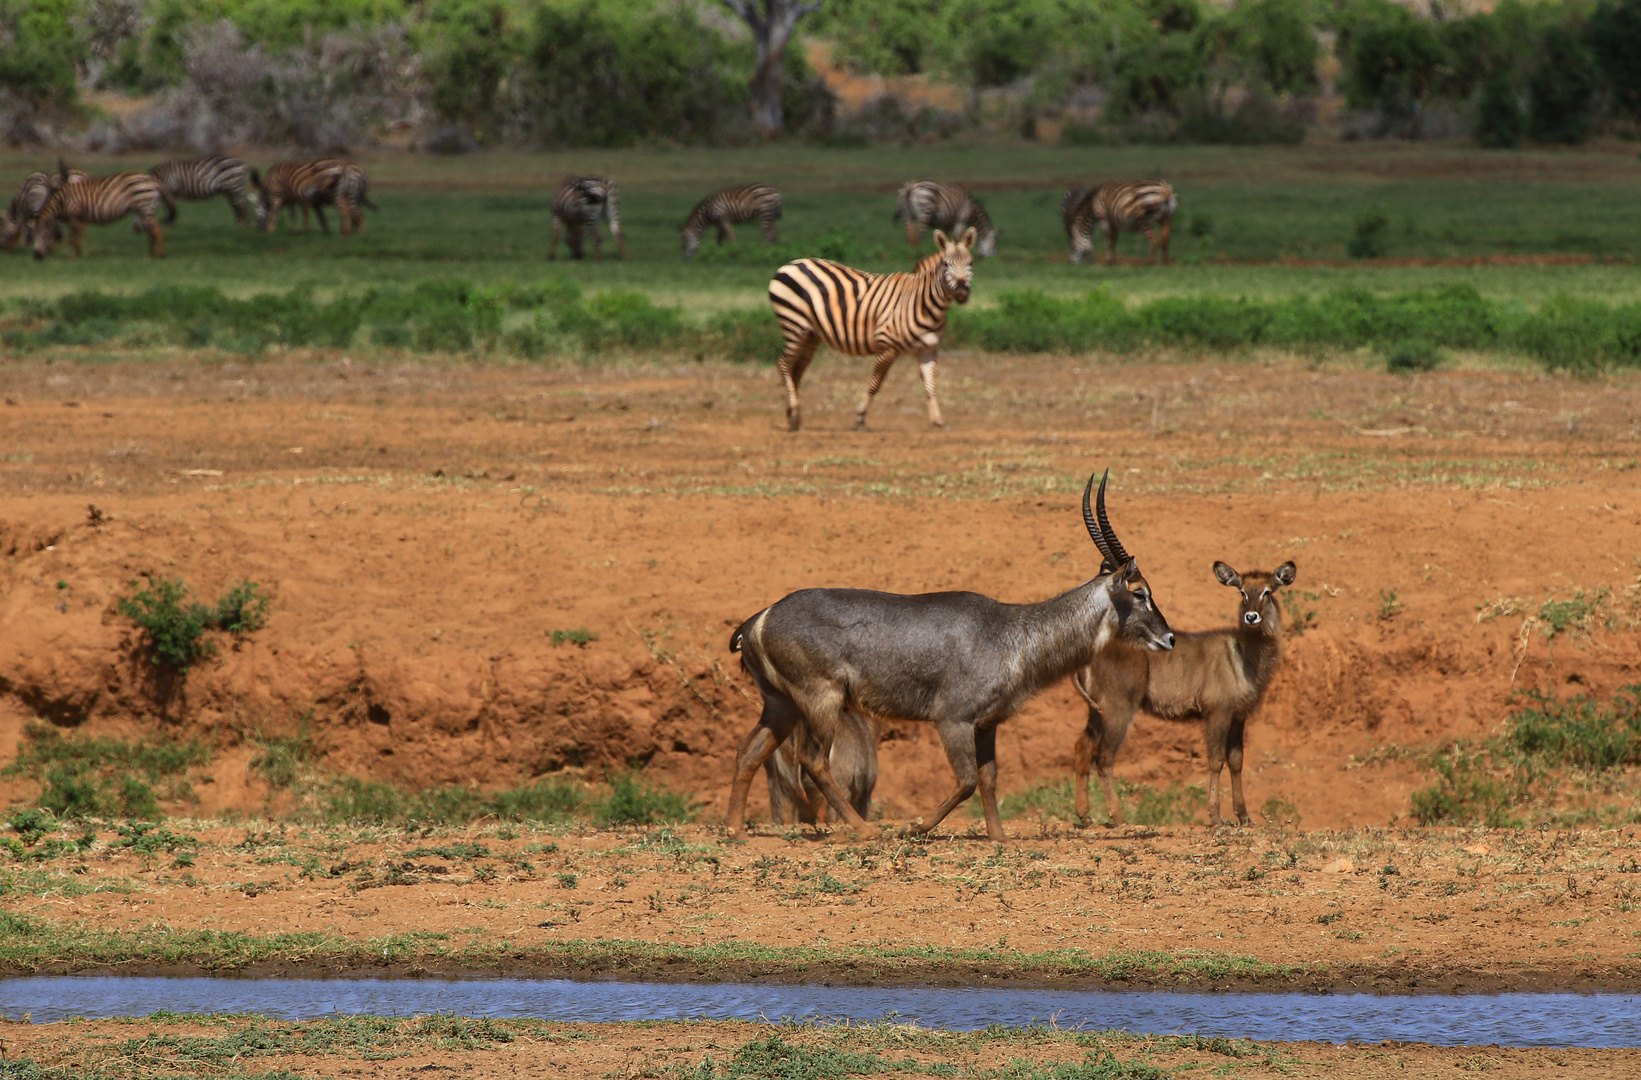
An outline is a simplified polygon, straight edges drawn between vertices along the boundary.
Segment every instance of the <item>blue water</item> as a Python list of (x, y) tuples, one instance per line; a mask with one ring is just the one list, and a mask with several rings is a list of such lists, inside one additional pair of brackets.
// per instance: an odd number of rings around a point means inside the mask
[(1641, 995), (1625, 993), (1509, 993), (1489, 995), (1400, 995), (1074, 990), (598, 982), (545, 979), (479, 978), (437, 979), (42, 976), (0, 979), (0, 1018), (46, 1022), (70, 1018), (139, 1016), (162, 1010), (187, 1013), (252, 1012), (289, 1021), (352, 1013), (397, 1016), (445, 1013), (465, 1016), (599, 1022), (666, 1019), (879, 1020), (887, 1016), (928, 1027), (962, 1030), (1052, 1022), (1061, 1027), (1292, 1041), (1409, 1041), (1435, 1044), (1612, 1048), (1641, 1048)]

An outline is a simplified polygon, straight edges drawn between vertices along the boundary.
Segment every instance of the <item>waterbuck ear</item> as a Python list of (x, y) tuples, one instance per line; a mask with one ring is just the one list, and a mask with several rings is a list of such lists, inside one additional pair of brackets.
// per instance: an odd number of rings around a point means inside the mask
[[(1129, 582), (1141, 576), (1137, 564), (1137, 560), (1131, 558), (1117, 569), (1109, 574), (1105, 584), (1108, 591), (1114, 593), (1126, 591)], [(1102, 563), (1102, 570), (1107, 565)]]
[(1223, 585), (1240, 589), (1242, 585), (1240, 575), (1230, 566), (1222, 561), (1217, 561), (1212, 568), (1216, 577)]
[(1273, 581), (1278, 586), (1289, 586), (1296, 580), (1296, 565), (1290, 560), (1277, 568), (1273, 575)]
[(938, 252), (944, 256), (952, 246), (952, 242), (948, 236), (941, 230), (934, 230), (933, 236)]
[(965, 232), (958, 242), (959, 246), (968, 249), (972, 249), (976, 242), (978, 233), (972, 225)]

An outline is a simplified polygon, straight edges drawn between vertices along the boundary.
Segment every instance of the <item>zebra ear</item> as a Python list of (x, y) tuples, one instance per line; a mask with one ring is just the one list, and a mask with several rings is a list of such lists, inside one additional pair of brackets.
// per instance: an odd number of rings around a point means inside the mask
[(968, 249), (972, 249), (976, 243), (977, 237), (977, 232), (975, 228), (971, 226), (966, 231), (958, 242), (959, 246)]
[(952, 242), (948, 236), (941, 230), (936, 229), (933, 235), (937, 250), (943, 255), (951, 248)]

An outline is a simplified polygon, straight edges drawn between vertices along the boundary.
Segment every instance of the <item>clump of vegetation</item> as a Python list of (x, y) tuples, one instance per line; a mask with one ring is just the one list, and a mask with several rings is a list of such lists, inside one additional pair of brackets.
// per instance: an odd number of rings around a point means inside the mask
[(622, 771), (611, 775), (609, 795), (591, 808), (594, 820), (601, 825), (639, 825), (689, 821), (696, 808), (685, 795), (651, 783), (636, 771)]
[(64, 735), (51, 725), (36, 721), (26, 726), (17, 758), (0, 775), (29, 777), (42, 785), (36, 805), (62, 818), (109, 817), (157, 817), (160, 800), (183, 801), (194, 798), (187, 774), (210, 759), (210, 750), (198, 741), (130, 741), (109, 737)]
[(1347, 253), (1353, 258), (1377, 258), (1386, 255), (1388, 248), (1389, 219), (1381, 214), (1368, 214), (1357, 218), (1351, 238), (1347, 246)]
[(1641, 765), (1641, 687), (1627, 686), (1605, 702), (1579, 694), (1567, 700), (1535, 690), (1521, 694), (1523, 705), (1509, 717), (1500, 735), (1475, 746), (1457, 743), (1428, 757), (1427, 763), (1438, 775), (1438, 782), (1413, 794), (1412, 811), (1422, 823), (1478, 823), (1493, 827), (1513, 827), (1523, 824), (1520, 813), (1532, 804), (1542, 805), (1554, 802), (1561, 771), (1574, 770), (1581, 781), (1602, 780), (1625, 766)]
[(1434, 371), (1440, 364), (1440, 353), (1436, 346), (1429, 341), (1419, 340), (1410, 340), (1392, 344), (1385, 352), (1387, 370), (1406, 374)]
[(37, 808), (16, 810), (9, 815), (6, 822), (9, 833), (0, 837), (0, 851), (6, 852), (13, 860), (43, 862), (63, 856), (86, 852), (97, 841), (94, 833), (86, 831), (74, 840), (53, 838), (49, 835), (58, 830), (59, 823), (49, 811)]
[[(1197, 811), (1206, 805), (1205, 789), (1199, 785), (1183, 785), (1176, 781), (1161, 789), (1145, 784), (1131, 784), (1118, 777), (1118, 794), (1130, 822), (1139, 825), (1163, 825), (1186, 824), (1196, 820)], [(1004, 796), (999, 801), (999, 815), (1005, 819), (1036, 817), (1076, 824), (1073, 781), (1069, 779), (1042, 782), (1024, 790)], [(1103, 784), (1096, 777), (1091, 784), (1091, 803), (1097, 815), (1104, 804)], [(969, 800), (969, 813), (977, 819), (984, 813), (979, 798)]]
[(135, 622), (144, 632), (153, 655), (180, 674), (185, 674), (196, 663), (215, 654), (216, 645), (204, 635), (208, 629), (220, 630), (239, 637), (265, 626), (270, 600), (253, 581), (243, 581), (223, 595), (214, 607), (197, 603), (185, 604), (190, 591), (180, 578), (157, 578), (150, 575), (147, 587), (138, 589), (132, 596), (118, 601), (117, 610)]
[(568, 629), (553, 629), (549, 635), (551, 643), (555, 646), (571, 644), (584, 648), (592, 642), (599, 639), (598, 633), (585, 628)]
[(384, 782), (344, 778), (323, 786), (317, 791), (319, 814), (327, 820), (356, 824), (399, 825), (403, 824), (456, 825), (488, 817), (511, 821), (562, 822), (588, 817), (599, 825), (652, 824), (687, 821), (695, 809), (686, 796), (648, 781), (638, 772), (620, 772), (611, 776), (606, 790), (569, 778), (545, 778), (528, 784), (487, 794), (452, 785), (416, 791)]
[(251, 770), (260, 774), (274, 791), (295, 787), (320, 754), (312, 736), (309, 717), (304, 715), (295, 731), (285, 734), (275, 734), (260, 730), (253, 732), (249, 738), (259, 748), (248, 764)]

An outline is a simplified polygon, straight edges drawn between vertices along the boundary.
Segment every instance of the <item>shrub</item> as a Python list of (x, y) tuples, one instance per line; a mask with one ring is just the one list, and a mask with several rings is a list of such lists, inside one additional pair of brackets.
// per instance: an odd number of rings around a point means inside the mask
[(203, 635), (208, 628), (240, 635), (260, 629), (265, 623), (270, 601), (253, 581), (243, 581), (223, 596), (216, 607), (196, 603), (184, 605), (189, 591), (181, 579), (157, 578), (149, 576), (148, 586), (117, 602), (117, 610), (135, 622), (145, 632), (152, 654), (181, 674), (185, 674), (192, 665), (215, 654), (215, 645)]
[(1545, 33), (1539, 62), (1529, 79), (1528, 133), (1536, 140), (1557, 143), (1579, 143), (1588, 138), (1598, 85), (1593, 57), (1571, 30), (1554, 25)]
[(775, 363), (784, 349), (784, 340), (777, 322), (770, 311), (763, 310), (722, 312), (712, 317), (707, 326), (707, 340), (711, 351), (733, 362), (760, 363)]
[(1347, 246), (1347, 252), (1353, 258), (1370, 258), (1381, 257), (1386, 254), (1389, 225), (1389, 219), (1381, 214), (1369, 214), (1358, 217), (1354, 227), (1352, 237)]
[(1386, 366), (1389, 371), (1403, 373), (1426, 372), (1434, 370), (1440, 364), (1440, 355), (1434, 344), (1426, 340), (1409, 340), (1394, 344), (1386, 352)]
[(1552, 765), (1575, 765), (1595, 772), (1641, 762), (1641, 685), (1623, 688), (1609, 702), (1600, 702), (1579, 694), (1566, 702), (1534, 690), (1524, 694), (1529, 704), (1511, 716), (1505, 736), (1508, 747)]
[(1489, 77), (1484, 85), (1478, 105), (1475, 135), (1478, 144), (1484, 148), (1497, 149), (1512, 149), (1520, 146), (1526, 130), (1527, 123), (1513, 79), (1506, 73), (1499, 72)]
[(1633, 121), (1641, 124), (1641, 0), (1606, 0), (1592, 14), (1586, 26), (1585, 43), (1599, 60), (1614, 107)]

